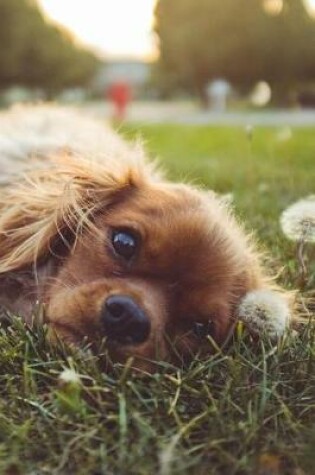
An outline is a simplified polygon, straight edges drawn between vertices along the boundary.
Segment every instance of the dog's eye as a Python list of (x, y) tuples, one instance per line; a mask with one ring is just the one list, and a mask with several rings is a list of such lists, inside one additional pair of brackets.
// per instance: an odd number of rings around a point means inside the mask
[(137, 249), (138, 243), (138, 238), (133, 231), (127, 230), (115, 230), (112, 235), (112, 244), (116, 254), (128, 261), (133, 257)]
[(204, 323), (194, 322), (193, 325), (193, 331), (196, 337), (197, 337), (200, 339), (207, 337), (207, 336), (212, 334), (213, 330), (213, 323), (210, 319), (208, 322)]

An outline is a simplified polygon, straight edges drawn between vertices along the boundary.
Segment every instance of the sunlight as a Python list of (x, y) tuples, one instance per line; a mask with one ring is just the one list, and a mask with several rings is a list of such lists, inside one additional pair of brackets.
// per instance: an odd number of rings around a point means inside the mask
[(154, 7), (156, 0), (86, 0), (38, 0), (48, 16), (71, 30), (81, 41), (90, 45), (106, 56), (128, 56), (149, 59), (155, 56), (156, 52), (151, 31)]
[(315, 15), (315, 0), (304, 0), (305, 3), (308, 11), (309, 11), (310, 14)]
[[(153, 13), (156, 0), (38, 0), (48, 16), (71, 30), (79, 40), (93, 47), (103, 55), (113, 57), (132, 57), (144, 59), (154, 59), (157, 55), (157, 50), (151, 30), (153, 22)], [(264, 0), (264, 4), (267, 11), (272, 14), (277, 14), (282, 10), (283, 0)], [(315, 12), (315, 0), (304, 0), (310, 13)]]
[(277, 15), (282, 12), (283, 6), (283, 0), (264, 0), (264, 1), (263, 5), (266, 12), (272, 15)]

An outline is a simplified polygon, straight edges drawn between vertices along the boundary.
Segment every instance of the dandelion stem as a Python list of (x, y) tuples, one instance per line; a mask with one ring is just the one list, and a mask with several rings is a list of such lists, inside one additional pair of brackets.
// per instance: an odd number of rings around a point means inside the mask
[(304, 290), (307, 282), (307, 268), (304, 256), (305, 242), (304, 237), (303, 235), (299, 241), (298, 240), (297, 246), (296, 253), (298, 265), (298, 285), (301, 290)]

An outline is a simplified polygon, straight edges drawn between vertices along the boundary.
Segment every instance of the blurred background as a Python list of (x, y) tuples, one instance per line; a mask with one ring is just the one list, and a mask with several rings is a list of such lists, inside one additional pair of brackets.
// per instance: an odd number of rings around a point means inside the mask
[[(133, 0), (0, 0), (0, 107), (6, 107), (15, 102), (50, 100), (88, 106), (95, 114), (138, 121), (219, 122), (229, 113), (230, 120), (239, 118), (245, 112), (280, 110), (306, 110), (315, 108), (315, 0)], [(313, 115), (308, 112), (306, 122), (315, 122)]]

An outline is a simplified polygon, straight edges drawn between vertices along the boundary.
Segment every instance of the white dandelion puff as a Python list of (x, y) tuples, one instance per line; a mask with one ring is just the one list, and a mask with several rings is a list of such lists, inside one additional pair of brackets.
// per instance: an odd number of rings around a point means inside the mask
[(73, 414), (84, 414), (86, 406), (83, 398), (82, 397), (82, 391), (83, 387), (80, 375), (72, 368), (65, 368), (59, 375), (58, 382), (58, 386), (55, 391), (55, 395), (57, 404), (61, 411), (66, 413)]
[(247, 125), (246, 125), (245, 129), (245, 133), (248, 140), (251, 141), (253, 137), (254, 129), (253, 125), (249, 124)]
[(280, 217), (280, 223), (283, 232), (287, 238), (294, 241), (315, 242), (315, 195), (310, 195), (309, 197), (299, 200), (285, 210)]
[(59, 376), (59, 380), (61, 384), (68, 384), (79, 385), (81, 384), (81, 380), (79, 374), (74, 371), (73, 369), (67, 368), (61, 372)]
[(253, 333), (260, 334), (266, 334), (272, 339), (276, 339), (283, 335), (286, 329), (288, 328), (291, 317), (291, 313), (288, 301), (287, 301), (283, 295), (275, 291), (264, 289), (248, 292), (241, 302), (238, 309), (238, 317)]

